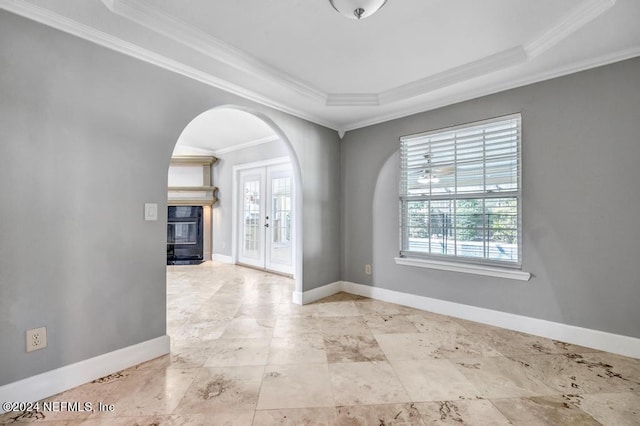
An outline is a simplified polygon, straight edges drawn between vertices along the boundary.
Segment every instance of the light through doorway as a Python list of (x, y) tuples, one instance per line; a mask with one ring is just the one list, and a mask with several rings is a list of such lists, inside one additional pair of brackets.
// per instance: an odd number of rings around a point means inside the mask
[(247, 165), (240, 167), (237, 173), (238, 206), (237, 211), (238, 249), (237, 258), (239, 263), (271, 271), (293, 275), (294, 267), (294, 183), (290, 162), (275, 160), (266, 165)]

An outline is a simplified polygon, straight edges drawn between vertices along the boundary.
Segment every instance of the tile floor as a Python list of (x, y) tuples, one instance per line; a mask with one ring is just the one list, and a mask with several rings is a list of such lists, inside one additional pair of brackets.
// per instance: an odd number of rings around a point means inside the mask
[(629, 358), (342, 293), (304, 307), (291, 304), (292, 280), (245, 268), (209, 262), (198, 266), (174, 266), (168, 268), (168, 328), (173, 353), (54, 396), (48, 401), (73, 401), (114, 404), (114, 412), (92, 413), (47, 412), (11, 413), (0, 416), (0, 423), (35, 422), (51, 425), (297, 425), (463, 425), (640, 425), (640, 360)]

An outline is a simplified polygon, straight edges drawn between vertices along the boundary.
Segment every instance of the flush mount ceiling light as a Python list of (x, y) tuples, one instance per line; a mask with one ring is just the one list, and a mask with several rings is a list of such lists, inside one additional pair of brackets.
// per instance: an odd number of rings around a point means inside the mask
[(370, 16), (379, 10), (383, 6), (386, 4), (387, 0), (329, 0), (329, 1), (333, 8), (344, 16), (351, 19), (361, 19)]

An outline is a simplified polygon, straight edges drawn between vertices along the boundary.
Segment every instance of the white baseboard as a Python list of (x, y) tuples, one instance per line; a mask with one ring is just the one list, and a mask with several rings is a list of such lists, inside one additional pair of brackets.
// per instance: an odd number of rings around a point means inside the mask
[(307, 304), (307, 292), (310, 300), (317, 300), (331, 295), (341, 291), (374, 299), (459, 318), (552, 339), (622, 355), (636, 358), (640, 358), (640, 338), (621, 335), (560, 323), (489, 309), (410, 294), (382, 288), (342, 281), (311, 290), (302, 294), (302, 300)]
[[(170, 337), (166, 335), (88, 359), (34, 376), (1, 386), (0, 387), (0, 401), (35, 402), (100, 378), (109, 375), (163, 355), (170, 352)], [(4, 412), (0, 407), (0, 413)]]
[(295, 303), (305, 305), (321, 299), (332, 295), (342, 291), (343, 282), (339, 281), (332, 283), (301, 293), (299, 292), (294, 292), (293, 299)]
[(222, 263), (233, 264), (233, 258), (230, 256), (225, 255), (221, 254), (213, 254), (212, 256), (212, 260), (221, 262)]

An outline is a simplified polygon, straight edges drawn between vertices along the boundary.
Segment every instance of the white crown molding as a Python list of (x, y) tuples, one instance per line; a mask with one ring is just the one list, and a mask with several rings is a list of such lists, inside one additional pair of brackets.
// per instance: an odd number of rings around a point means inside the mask
[[(327, 99), (327, 106), (348, 106), (381, 105), (394, 103), (432, 92), (458, 83), (478, 77), (529, 61), (551, 48), (615, 5), (616, 0), (587, 0), (576, 7), (565, 16), (543, 31), (533, 40), (523, 45), (517, 46), (441, 72), (388, 90), (377, 94), (328, 94)], [(364, 103), (365, 99), (370, 99), (370, 103)]]
[(271, 67), (254, 57), (214, 37), (165, 13), (144, 0), (102, 0), (105, 5), (114, 13), (119, 15), (178, 42), (207, 56), (260, 79), (267, 80), (274, 84), (285, 87), (320, 103), (325, 102), (327, 94), (308, 85), (275, 68)]
[(256, 146), (267, 143), (281, 140), (277, 135), (269, 136), (255, 140), (240, 144), (214, 151), (214, 155), (218, 156), (232, 152)]
[(572, 34), (594, 19), (608, 10), (615, 5), (616, 0), (589, 0), (580, 4), (569, 12), (566, 16), (559, 20), (553, 25), (541, 33), (534, 39), (523, 46), (529, 58), (533, 58), (552, 48), (558, 43)]
[(329, 107), (352, 107), (375, 106), (399, 102), (453, 85), (457, 83), (504, 69), (528, 61), (549, 49), (613, 6), (616, 0), (585, 0), (527, 44), (516, 46), (512, 48), (379, 93), (326, 93), (294, 78), (279, 70), (269, 66), (245, 52), (230, 45), (161, 11), (145, 0), (101, 0), (113, 12), (174, 40), (197, 51), (246, 73), (269, 81), (273, 84), (292, 90)]
[(326, 100), (326, 106), (376, 106), (380, 105), (380, 100), (378, 94), (357, 94), (337, 93), (335, 94), (328, 94)]
[[(563, 67), (550, 70), (531, 76), (438, 98), (408, 108), (398, 108), (376, 115), (376, 106), (390, 105), (433, 92), (459, 83), (529, 61), (555, 45), (615, 5), (616, 0), (586, 0), (534, 39), (525, 44), (380, 93), (337, 93), (327, 94), (270, 67), (243, 52), (156, 10), (144, 0), (102, 0), (106, 7), (115, 12), (130, 15), (131, 19), (182, 43), (199, 52), (215, 56), (215, 59), (270, 81), (329, 107), (371, 107), (374, 114), (363, 120), (340, 124), (292, 106), (275, 101), (254, 91), (90, 27), (24, 0), (0, 0), (0, 7), (17, 14), (105, 47), (258, 103), (335, 130), (340, 133), (406, 116), (539, 81), (638, 56), (636, 48), (623, 51)], [(207, 40), (198, 38), (203, 33)]]
[(515, 47), (460, 66), (449, 69), (417, 81), (413, 82), (391, 89), (380, 94), (380, 100), (381, 104), (386, 104), (404, 100), (440, 89), (463, 81), (477, 77), (525, 62), (527, 58), (525, 51), (520, 45)]
[[(191, 151), (198, 153), (198, 155), (206, 155), (215, 156), (215, 151), (208, 149), (197, 147), (189, 144), (189, 142), (185, 142), (187, 143), (179, 143), (174, 147), (174, 152), (176, 147), (177, 148), (185, 148)], [(180, 138), (179, 141), (180, 142)]]
[(176, 73), (208, 85), (228, 92), (258, 103), (332, 129), (337, 129), (337, 124), (280, 103), (272, 100), (251, 90), (242, 87), (192, 67), (106, 33), (73, 20), (42, 7), (35, 5), (23, 0), (0, 0), (0, 8), (96, 44)]
[(637, 46), (586, 60), (566, 66), (553, 69), (531, 75), (520, 79), (497, 83), (493, 85), (483, 86), (475, 90), (470, 90), (462, 93), (445, 96), (431, 101), (371, 117), (365, 120), (345, 124), (340, 130), (346, 132), (421, 113), (454, 104), (512, 89), (571, 74), (629, 59), (640, 56), (640, 46)]

